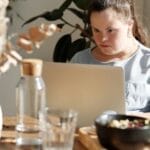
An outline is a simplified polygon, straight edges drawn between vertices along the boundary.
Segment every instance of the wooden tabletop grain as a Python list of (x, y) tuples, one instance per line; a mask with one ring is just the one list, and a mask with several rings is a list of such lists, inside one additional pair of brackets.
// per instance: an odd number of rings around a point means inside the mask
[[(15, 131), (16, 117), (4, 117), (4, 122), (3, 126), (2, 137), (0, 139), (0, 150), (43, 150), (42, 146), (24, 146), (20, 147), (16, 145), (15, 140)], [(91, 136), (87, 136), (89, 134), (86, 134), (86, 138), (83, 140), (83, 138), (80, 138), (79, 134), (77, 132), (77, 136), (75, 136), (74, 146), (73, 150), (93, 150), (95, 149), (90, 149), (90, 145), (93, 145), (89, 143), (91, 143), (95, 144), (95, 138), (94, 138), (94, 143), (93, 141), (93, 138), (89, 137)], [(145, 148), (147, 148), (146, 150), (150, 150), (150, 146), (149, 144), (144, 146), (142, 145), (135, 145), (137, 148), (136, 149), (137, 150), (145, 150)], [(150, 113), (136, 113), (130, 115), (133, 115), (145, 117), (150, 119)], [(131, 145), (128, 147), (125, 146), (127, 145), (122, 145), (122, 150), (124, 150), (124, 148), (130, 150), (135, 149), (133, 147), (134, 145), (131, 146)], [(98, 150), (102, 150), (104, 148), (99, 148), (102, 146), (98, 145)], [(86, 140), (86, 143), (82, 142)], [(87, 142), (87, 141), (89, 142), (88, 144)], [(96, 142), (98, 144), (100, 143), (98, 143)], [(118, 145), (120, 145), (119, 143)], [(88, 145), (88, 148), (87, 146)]]
[[(3, 129), (1, 133), (0, 144), (0, 150), (43, 150), (43, 149), (41, 145), (39, 146), (17, 146), (15, 142), (16, 133), (15, 130), (16, 121), (16, 117), (4, 117), (3, 122)], [(74, 146), (73, 150), (87, 150), (81, 142), (80, 142), (78, 134), (76, 134), (74, 142)]]

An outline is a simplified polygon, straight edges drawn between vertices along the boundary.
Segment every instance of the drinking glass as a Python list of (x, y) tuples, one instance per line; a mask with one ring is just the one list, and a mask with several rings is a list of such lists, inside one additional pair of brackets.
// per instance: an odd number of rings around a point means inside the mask
[(45, 115), (45, 129), (43, 133), (43, 149), (46, 150), (72, 150), (74, 141), (74, 135), (76, 127), (77, 119), (77, 117), (78, 113), (74, 110), (66, 110), (54, 109), (46, 108)]

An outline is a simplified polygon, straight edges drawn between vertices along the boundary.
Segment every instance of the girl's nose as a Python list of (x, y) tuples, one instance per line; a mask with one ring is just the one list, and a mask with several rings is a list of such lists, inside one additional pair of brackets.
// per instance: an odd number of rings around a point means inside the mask
[(108, 40), (108, 39), (107, 35), (103, 34), (101, 37), (101, 41), (104, 42)]

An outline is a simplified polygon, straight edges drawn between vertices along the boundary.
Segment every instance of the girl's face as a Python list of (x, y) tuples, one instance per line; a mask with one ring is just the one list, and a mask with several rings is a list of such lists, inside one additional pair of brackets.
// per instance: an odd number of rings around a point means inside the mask
[(122, 18), (120, 14), (119, 16), (113, 9), (109, 8), (101, 12), (93, 12), (91, 15), (90, 20), (92, 29), (93, 37), (98, 47), (101, 52), (107, 55), (114, 55), (124, 51), (128, 48), (129, 40), (129, 33), (130, 31), (132, 35), (132, 27), (133, 23), (131, 21), (123, 20), (123, 16)]

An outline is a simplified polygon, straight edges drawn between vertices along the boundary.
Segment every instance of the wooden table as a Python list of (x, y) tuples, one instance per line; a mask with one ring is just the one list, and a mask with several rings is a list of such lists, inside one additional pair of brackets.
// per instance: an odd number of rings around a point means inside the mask
[[(42, 150), (42, 146), (24, 146), (20, 147), (16, 145), (15, 140), (16, 133), (15, 131), (16, 117), (4, 117), (4, 121), (3, 130), (1, 134), (2, 134), (2, 137), (0, 139), (0, 150)], [(72, 150), (87, 150), (81, 142), (80, 142), (78, 134), (76, 134), (74, 144), (74, 149)]]
[[(7, 143), (3, 142), (5, 143), (1, 142), (0, 143), (0, 150), (43, 150), (41, 146), (23, 146), (21, 147), (17, 146), (13, 143)], [(74, 150), (87, 150), (79, 141), (75, 141)]]
[[(14, 128), (16, 123), (16, 118), (14, 117), (5, 117), (4, 120), (4, 124), (2, 134), (3, 135), (1, 139), (0, 140), (0, 150), (42, 150), (42, 148), (41, 146), (37, 146), (33, 147), (34, 146), (28, 146), (20, 147), (16, 146), (15, 141), (14, 132), (15, 132)], [(80, 133), (79, 131), (76, 137), (75, 136), (74, 149), (72, 150), (103, 150), (102, 146), (99, 143), (97, 139), (96, 134), (95, 136), (91, 136), (86, 132), (80, 135)], [(147, 117), (145, 118), (150, 118), (150, 113), (142, 114), (144, 113), (133, 114), (135, 115), (138, 116)], [(127, 148), (126, 149), (124, 145), (125, 150), (133, 150), (133, 147)], [(137, 150), (145, 150), (141, 148)], [(150, 150), (150, 148), (148, 149), (146, 149), (147, 150)], [(85, 128), (81, 128), (79, 129), (83, 129)]]

